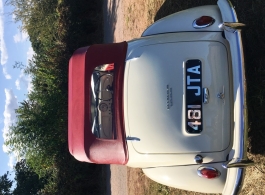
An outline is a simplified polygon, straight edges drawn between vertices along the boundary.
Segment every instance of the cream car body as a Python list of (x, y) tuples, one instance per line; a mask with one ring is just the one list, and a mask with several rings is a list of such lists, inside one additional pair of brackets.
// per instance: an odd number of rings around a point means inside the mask
[[(85, 141), (86, 133), (78, 132), (81, 136), (78, 140), (74, 134), (75, 129), (80, 128), (74, 126), (71, 113), (80, 112), (70, 101), (69, 118), (69, 150), (78, 160), (97, 163), (109, 163), (124, 164), (128, 166), (142, 168), (145, 174), (152, 179), (158, 182), (172, 187), (199, 192), (212, 193), (221, 193), (225, 195), (237, 194), (242, 184), (244, 167), (251, 163), (246, 157), (245, 144), (247, 124), (246, 105), (245, 99), (246, 95), (243, 50), (240, 30), (236, 29), (242, 26), (237, 20), (236, 14), (229, 0), (218, 0), (218, 5), (197, 7), (173, 14), (154, 23), (143, 33), (141, 38), (129, 41), (125, 61), (122, 99), (114, 99), (114, 104), (121, 104), (123, 114), (115, 110), (115, 117), (122, 116), (123, 120), (114, 123), (125, 127), (124, 135), (118, 133), (116, 137), (122, 144), (121, 137), (126, 136), (126, 140), (122, 146), (128, 150), (124, 157), (116, 160), (111, 156), (100, 156), (99, 153), (107, 153), (108, 148), (103, 148), (102, 145), (112, 147), (111, 151), (117, 151), (117, 144), (110, 145), (112, 141), (106, 141), (101, 138), (89, 138), (93, 144), (86, 146), (79, 143)], [(214, 19), (213, 24), (201, 28), (194, 25), (194, 20), (204, 16), (209, 16)], [(212, 180), (201, 176), (204, 168), (208, 170), (214, 170), (219, 173)], [(99, 108), (102, 112), (95, 114), (103, 117), (112, 125), (112, 119), (111, 110), (109, 110), (110, 118)], [(78, 89), (72, 90), (74, 84), (70, 84), (69, 100)], [(200, 102), (190, 103), (191, 96), (201, 98)], [(87, 118), (77, 119), (83, 123)], [(97, 147), (101, 147), (97, 154)], [(85, 125), (79, 127), (86, 129)], [(111, 134), (103, 139), (113, 136)], [(77, 101), (84, 101), (85, 98)], [(123, 152), (116, 152), (120, 155)]]
[[(232, 123), (231, 111), (230, 113), (232, 99), (231, 84), (231, 64), (229, 45), (220, 32), (202, 32), (195, 34), (192, 32), (174, 33), (151, 36), (143, 39), (141, 42), (133, 43), (132, 48), (129, 43), (125, 72), (124, 91), (124, 108), (126, 136), (139, 138), (141, 141), (128, 141), (129, 157), (128, 166), (144, 168), (144, 172), (153, 179), (157, 181), (168, 185), (168, 181), (161, 182), (158, 178), (170, 179), (174, 183), (174, 187), (183, 188), (180, 181), (188, 184), (190, 181), (183, 181), (183, 174), (176, 174), (173, 178), (169, 177), (168, 173), (172, 173), (173, 169), (181, 169), (184, 167), (174, 167), (188, 165), (196, 170), (199, 166), (195, 164), (194, 157), (199, 154), (203, 157), (203, 163), (213, 163), (225, 161), (232, 146), (231, 140), (233, 136), (231, 133)], [(202, 109), (203, 123), (204, 127), (202, 132), (198, 134), (192, 134), (186, 131), (186, 84), (185, 62), (190, 59), (199, 59), (202, 63), (202, 67), (199, 71), (202, 76), (202, 88), (208, 89), (209, 93), (209, 102), (202, 105)], [(198, 190), (193, 186), (195, 191), (205, 190), (204, 181), (206, 185), (217, 183), (224, 183), (226, 174), (224, 172), (219, 179), (208, 181), (204, 178), (199, 178), (196, 171), (193, 172), (195, 179), (201, 180)], [(174, 166), (172, 167), (167, 167), (168, 171), (152, 175), (157, 168), (150, 169), (147, 167), (164, 167), (166, 166)], [(225, 89), (225, 97), (222, 99), (216, 96)], [(218, 184), (214, 189), (219, 193), (223, 186)], [(195, 93), (198, 91), (190, 89)], [(192, 179), (187, 176), (187, 180)]]

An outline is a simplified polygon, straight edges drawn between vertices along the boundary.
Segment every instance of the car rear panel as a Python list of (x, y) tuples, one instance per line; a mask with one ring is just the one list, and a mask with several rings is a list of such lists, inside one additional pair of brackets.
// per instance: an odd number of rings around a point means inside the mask
[[(217, 152), (225, 150), (230, 145), (231, 127), (231, 117), (229, 79), (229, 64), (227, 50), (225, 46), (221, 42), (215, 41), (181, 41), (158, 44), (160, 43), (144, 45), (137, 49), (136, 58), (132, 59), (127, 62), (126, 69), (128, 69), (128, 77), (125, 81), (126, 92), (125, 97), (126, 106), (125, 121), (128, 127), (127, 134), (130, 136), (139, 138), (140, 142), (133, 142), (134, 149), (139, 153), (185, 153), (208, 152)], [(192, 107), (187, 102), (193, 93), (198, 95), (200, 89), (201, 102)], [(196, 122), (196, 119), (201, 122), (201, 131), (196, 131), (192, 132), (188, 131), (190, 121)], [(208, 90), (208, 103), (202, 103), (205, 97), (204, 90)], [(188, 67), (188, 61), (195, 61), (195, 64)], [(198, 68), (196, 64), (196, 60), (202, 64)], [(187, 68), (191, 70), (187, 75)], [(132, 57), (134, 51), (130, 51)], [(200, 73), (201, 79), (197, 77)], [(188, 120), (193, 117), (194, 120)]]

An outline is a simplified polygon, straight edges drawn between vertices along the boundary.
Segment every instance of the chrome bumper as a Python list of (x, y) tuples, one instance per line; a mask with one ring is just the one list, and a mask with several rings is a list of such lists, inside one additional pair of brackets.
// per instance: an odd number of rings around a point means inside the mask
[(222, 17), (224, 23), (219, 26), (225, 31), (225, 36), (228, 41), (230, 46), (232, 63), (233, 79), (234, 108), (234, 134), (233, 145), (232, 150), (234, 154), (232, 159), (223, 165), (224, 168), (227, 168), (227, 176), (226, 183), (223, 190), (222, 194), (227, 195), (234, 195), (238, 194), (242, 186), (244, 177), (244, 167), (252, 164), (252, 162), (247, 159), (246, 151), (247, 135), (248, 126), (247, 115), (246, 92), (245, 66), (243, 48), (242, 44), (241, 31), (238, 27), (242, 27), (244, 25), (240, 23), (239, 24), (236, 13), (230, 1), (228, 0), (218, 0), (217, 4), (218, 4)]

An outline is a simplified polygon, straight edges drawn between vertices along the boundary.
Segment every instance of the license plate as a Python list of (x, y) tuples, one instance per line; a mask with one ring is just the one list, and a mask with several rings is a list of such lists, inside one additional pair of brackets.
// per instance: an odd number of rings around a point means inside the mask
[(187, 132), (192, 133), (199, 133), (203, 130), (202, 117), (202, 76), (201, 78), (202, 68), (201, 62), (202, 61), (194, 59), (196, 60), (188, 60), (186, 63), (186, 116), (186, 128)]

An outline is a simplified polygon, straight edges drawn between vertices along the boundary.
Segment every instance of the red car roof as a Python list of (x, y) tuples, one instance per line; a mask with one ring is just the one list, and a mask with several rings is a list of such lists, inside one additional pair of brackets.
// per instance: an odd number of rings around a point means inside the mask
[[(123, 92), (124, 70), (127, 47), (126, 41), (121, 43), (105, 44), (94, 45), (77, 49), (71, 58), (69, 64), (69, 77), (68, 122), (68, 144), (70, 153), (78, 160), (88, 162), (102, 164), (126, 164), (128, 160), (128, 154), (124, 127), (123, 104)], [(96, 137), (92, 134), (91, 125), (90, 97), (91, 79), (92, 73), (97, 66), (110, 63), (115, 63), (114, 78), (114, 96), (113, 100), (114, 104), (114, 113), (113, 117), (114, 128), (116, 131), (116, 139), (112, 140), (102, 139)]]

